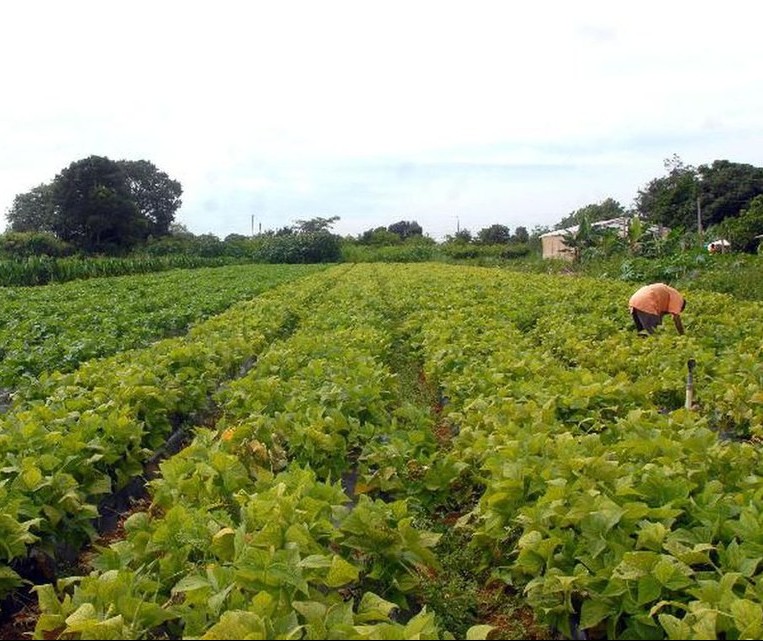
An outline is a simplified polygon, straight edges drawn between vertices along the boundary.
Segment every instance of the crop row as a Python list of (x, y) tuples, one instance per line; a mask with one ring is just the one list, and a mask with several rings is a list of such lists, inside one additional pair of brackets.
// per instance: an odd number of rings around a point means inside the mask
[(314, 266), (278, 266), (246, 265), (242, 266), (169, 271), (151, 274), (73, 281), (39, 287), (3, 288), (0, 300), (0, 387), (12, 389), (45, 371), (71, 371), (87, 360), (108, 356), (127, 349), (142, 347), (155, 340), (186, 332), (190, 324), (221, 312), (234, 303), (251, 298), (275, 285), (316, 271)]
[[(175, 638), (241, 638), (254, 635), (269, 638), (439, 638), (434, 617), (416, 602), (417, 587), (425, 569), (437, 566), (432, 550), (439, 536), (415, 528), (406, 500), (386, 501), (352, 493), (360, 459), (370, 443), (388, 441), (389, 433), (427, 421), (426, 415), (402, 410), (397, 382), (387, 363), (397, 320), (385, 305), (370, 271), (356, 268), (315, 299), (294, 333), (272, 343), (247, 374), (222, 388), (215, 398), (222, 412), (214, 431), (201, 429), (189, 447), (161, 464), (161, 477), (151, 482), (151, 509), (132, 515), (125, 524), (128, 537), (104, 550), (94, 563), (99, 570), (75, 583), (62, 581), (57, 594), (50, 585), (39, 589), (43, 614), (36, 633), (135, 638), (163, 633)], [(471, 631), (475, 638), (487, 630), (478, 628)]]
[[(435, 285), (432, 274), (407, 269), (389, 277), (417, 311), (409, 317), (412, 339), (421, 347), (426, 374), (440, 387), (455, 436), (437, 478), (452, 476), (449, 488), (461, 491), (465, 506), (470, 492), (479, 494), (477, 505), (460, 520), (499, 578), (522, 590), (539, 615), (571, 636), (573, 624), (594, 636), (637, 638), (757, 638), (763, 631), (763, 596), (760, 587), (762, 462), (755, 439), (763, 428), (761, 347), (763, 330), (759, 304), (741, 304), (721, 295), (692, 293), (686, 336), (677, 337), (670, 326), (646, 340), (630, 330), (626, 291), (619, 285), (576, 279), (532, 277), (493, 272), (453, 271)], [(698, 362), (697, 406), (683, 409), (686, 363), (691, 357)]]
[[(50, 507), (68, 509), (68, 499), (23, 486), (49, 471), (40, 462), (65, 454), (51, 449), (70, 440), (80, 452), (77, 487), (123, 485), (172, 427), (174, 413), (188, 418), (212, 400), (221, 413), (213, 429), (201, 428), (190, 446), (161, 465), (162, 476), (151, 482), (152, 506), (126, 521), (127, 538), (102, 551), (93, 574), (38, 588), (42, 612), (38, 635), (135, 637), (157, 635), (202, 637), (402, 638), (448, 636), (421, 599), (421, 579), (437, 571), (436, 534), (415, 528), (416, 515), (460, 514), (457, 528), (467, 534), (495, 578), (524, 593), (539, 617), (572, 637), (576, 627), (588, 635), (612, 638), (754, 638), (763, 635), (761, 460), (756, 440), (763, 436), (763, 323), (760, 306), (709, 293), (689, 293), (685, 337), (666, 326), (645, 340), (632, 331), (627, 306), (629, 288), (621, 283), (440, 265), (379, 265), (333, 268), (196, 326), (182, 342), (162, 341), (137, 364), (149, 395), (126, 393), (107, 374), (130, 378), (131, 352), (81, 368), (75, 375), (42, 376), (36, 392), (21, 399), (12, 431), (37, 444), (27, 456), (10, 457), (1, 492), (23, 489), (8, 500), (11, 519), (19, 551), (35, 536), (52, 542), (76, 520), (68, 511), (54, 529)], [(88, 436), (77, 436), (83, 418), (112, 412), (96, 432), (100, 438), (120, 433), (119, 412), (127, 416), (125, 434), (153, 426), (134, 441), (88, 451)], [(438, 391), (438, 415), (410, 401), (394, 363), (419, 366), (428, 385)], [(200, 342), (214, 347), (168, 365), (161, 359), (165, 342), (175, 349)], [(686, 363), (695, 359), (696, 405), (684, 409)], [(231, 371), (256, 355), (253, 366), (235, 381)], [(86, 457), (120, 451), (119, 464)], [(129, 452), (140, 452), (132, 466), (121, 461)], [(81, 536), (93, 513), (82, 515)], [(470, 635), (485, 635), (489, 628), (477, 626)]]
[(253, 300), (238, 303), (221, 314), (193, 326), (186, 335), (159, 341), (147, 348), (123, 352), (109, 358), (89, 361), (71, 373), (44, 374), (18, 396), (0, 420), (0, 557), (0, 595), (20, 584), (20, 576), (11, 568), (26, 557), (29, 544), (55, 558), (70, 548), (75, 550), (93, 537), (98, 500), (122, 488), (143, 471), (143, 466), (174, 430), (209, 408), (211, 394), (226, 381), (240, 374), (274, 338), (292, 329), (298, 313), (310, 296), (334, 276), (322, 273), (268, 292)]

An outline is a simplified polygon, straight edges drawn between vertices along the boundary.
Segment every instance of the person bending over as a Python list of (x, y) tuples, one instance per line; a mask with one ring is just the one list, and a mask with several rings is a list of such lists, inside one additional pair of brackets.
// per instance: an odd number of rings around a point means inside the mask
[(663, 283), (654, 283), (640, 288), (632, 295), (629, 301), (629, 307), (635, 325), (638, 332), (646, 331), (649, 335), (653, 333), (658, 325), (662, 323), (663, 316), (668, 314), (672, 315), (676, 329), (679, 335), (684, 335), (684, 330), (681, 315), (686, 305), (686, 300), (677, 290)]

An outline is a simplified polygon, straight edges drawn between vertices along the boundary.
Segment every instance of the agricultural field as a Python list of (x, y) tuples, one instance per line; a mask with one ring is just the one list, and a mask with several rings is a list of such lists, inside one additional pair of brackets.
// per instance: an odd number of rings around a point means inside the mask
[[(648, 339), (633, 332), (626, 304), (634, 286), (621, 282), (430, 263), (333, 266), (267, 288), (172, 337), (30, 378), (0, 418), (0, 613), (9, 619), (28, 593), (35, 603), (35, 638), (301, 638), (316, 639), (531, 638), (760, 638), (763, 634), (763, 481), (760, 452), (763, 422), (763, 305), (709, 292), (687, 290), (686, 335), (678, 336), (669, 322)], [(693, 361), (694, 401), (686, 408), (687, 362)]]
[(141, 347), (166, 336), (184, 333), (192, 323), (222, 311), (237, 301), (252, 297), (277, 284), (312, 272), (323, 267), (299, 265), (246, 265), (242, 266), (176, 270), (140, 275), (80, 280), (34, 287), (7, 287), (0, 289), (0, 387), (11, 392), (27, 379), (36, 377), (47, 370), (72, 371), (82, 362), (136, 347)]

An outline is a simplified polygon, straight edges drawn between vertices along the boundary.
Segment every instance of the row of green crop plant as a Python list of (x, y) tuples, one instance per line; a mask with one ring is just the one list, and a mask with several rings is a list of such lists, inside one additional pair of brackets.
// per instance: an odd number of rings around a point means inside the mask
[[(422, 449), (433, 451), (436, 446), (432, 433), (432, 419), (428, 410), (400, 400), (396, 378), (388, 364), (398, 312), (380, 294), (375, 267), (357, 265), (334, 291), (328, 304), (312, 311), (310, 321), (283, 348), (270, 350), (252, 371), (252, 375), (241, 379), (230, 386), (230, 398), (224, 399), (228, 420), (240, 415), (245, 427), (241, 434), (253, 434), (276, 453), (285, 450), (298, 461), (308, 460), (325, 477), (350, 473), (350, 452), (359, 474), (367, 476), (367, 470), (387, 462), (368, 460), (376, 445), (388, 445), (399, 432), (416, 441)], [(291, 413), (299, 409), (298, 421)]]
[(0, 297), (0, 386), (11, 389), (45, 371), (71, 371), (88, 359), (105, 357), (123, 350), (142, 347), (155, 340), (184, 333), (192, 323), (221, 312), (235, 302), (248, 299), (278, 284), (316, 271), (319, 266), (277, 265), (238, 265), (229, 267), (177, 270), (148, 274), (76, 281), (31, 288), (5, 288)]
[[(420, 311), (408, 319), (413, 344), (421, 348), (426, 374), (439, 385), (454, 438), (442, 465), (453, 477), (449, 488), (460, 493), (467, 510), (469, 490), (479, 501), (460, 521), (498, 578), (523, 591), (539, 616), (572, 636), (575, 625), (589, 635), (610, 638), (758, 638), (763, 632), (763, 574), (760, 570), (763, 468), (757, 444), (744, 439), (729, 439), (717, 424), (717, 411), (732, 417), (736, 406), (745, 433), (756, 435), (761, 432), (763, 373), (760, 368), (763, 327), (759, 304), (741, 304), (717, 294), (691, 294), (696, 303), (686, 314), (687, 336), (677, 337), (671, 326), (646, 339), (629, 330), (625, 290), (620, 285), (551, 276), (529, 277), (489, 270), (430, 269), (396, 269), (385, 275)], [(699, 375), (699, 407), (684, 409), (680, 402), (687, 360), (695, 357), (707, 374)]]
[(428, 239), (410, 239), (402, 244), (377, 246), (346, 243), (342, 246), (341, 261), (357, 263), (382, 262), (387, 263), (438, 262), (461, 262), (503, 264), (510, 260), (526, 257), (530, 254), (530, 248), (526, 243), (510, 244), (486, 245), (459, 243), (448, 243), (439, 245)]
[[(527, 590), (528, 598), (550, 622), (565, 629), (575, 615), (579, 626), (592, 633), (605, 626), (610, 637), (703, 634), (716, 611), (714, 634), (752, 634), (760, 604), (754, 590), (758, 454), (748, 443), (720, 440), (706, 417), (667, 406), (674, 379), (682, 380), (685, 360), (701, 347), (716, 357), (716, 371), (732, 377), (733, 357), (748, 358), (760, 331), (750, 307), (748, 333), (736, 339), (730, 329), (713, 334), (706, 346), (689, 336), (678, 339), (664, 331), (646, 341), (628, 330), (630, 319), (617, 301), (627, 293), (614, 287), (607, 295), (590, 296), (596, 289), (588, 282), (563, 278), (512, 276), (494, 270), (398, 265), (352, 270), (344, 284), (367, 306), (379, 296), (361, 285), (373, 281), (388, 283), (374, 322), (356, 314), (356, 329), (400, 319), (411, 349), (419, 353), (428, 377), (441, 387), (445, 418), (454, 430), (450, 450), (443, 456), (419, 438), (427, 421), (406, 406), (393, 411), (379, 439), (372, 430), (353, 442), (348, 429), (317, 420), (318, 431), (296, 409), (281, 423), (273, 420), (250, 445), (235, 440), (240, 428), (227, 418), (219, 425), (222, 443), (233, 445), (236, 454), (259, 462), (254, 475), (279, 467), (287, 456), (301, 456), (338, 475), (357, 459), (362, 493), (383, 486), (418, 499), (434, 510), (441, 503), (465, 513), (462, 523), (499, 577)], [(256, 383), (254, 397), (272, 399), (276, 419), (298, 407), (281, 398), (290, 390), (279, 385), (279, 362), (285, 362), (284, 380), (301, 381), (311, 367), (279, 349), (277, 359), (262, 358), (271, 370), (274, 397)], [(349, 380), (345, 374), (323, 390), (321, 399), (343, 398)], [(359, 455), (346, 455), (347, 465), (331, 455), (332, 446), (358, 444)], [(311, 318), (330, 324), (337, 301), (311, 312)], [(562, 301), (576, 313), (546, 321), (556, 301)], [(246, 416), (246, 385), (227, 403), (232, 415), (238, 402)], [(413, 438), (405, 439), (393, 424), (410, 420)], [(297, 336), (293, 349), (329, 343)], [(748, 394), (753, 432), (757, 422), (755, 393)], [(279, 447), (271, 447), (266, 438), (276, 426)], [(742, 372), (748, 382), (739, 389), (754, 385), (756, 373)], [(715, 302), (723, 312), (724, 298), (709, 297), (705, 306)], [(325, 365), (319, 365), (312, 380), (324, 378)], [(667, 377), (654, 385), (661, 362)], [(692, 601), (701, 585), (709, 593)], [(577, 316), (589, 333), (569, 321)], [(189, 485), (197, 484), (198, 474), (189, 472)], [(369, 344), (385, 342), (374, 332)], [(721, 401), (704, 393), (703, 403)], [(351, 333), (343, 332), (338, 341), (350, 341)], [(298, 383), (297, 394), (312, 389)], [(261, 369), (254, 380), (268, 378)]]
[(70, 257), (32, 256), (19, 259), (0, 260), (0, 286), (34, 286), (66, 282), (73, 280), (156, 272), (174, 269), (188, 269), (229, 265), (241, 263), (241, 260), (225, 256), (208, 257), (184, 254), (161, 256), (111, 257)]
[(268, 468), (278, 470), (277, 460), (293, 460), (309, 464), (317, 470), (319, 478), (338, 478), (349, 471), (351, 452), (359, 453), (365, 442), (384, 432), (389, 421), (391, 374), (382, 363), (391, 343), (384, 310), (378, 306), (372, 285), (354, 278), (357, 268), (347, 276), (351, 283), (338, 283), (329, 295), (312, 309), (302, 328), (282, 344), (274, 345), (258, 362), (248, 375), (232, 383), (219, 401), (226, 410), (224, 424), (230, 424), (230, 434), (249, 442), (256, 440), (268, 453)]
[(209, 408), (211, 395), (224, 382), (236, 376), (278, 335), (292, 330), (306, 301), (336, 276), (323, 272), (269, 291), (254, 300), (238, 303), (225, 312), (192, 327), (185, 336), (163, 340), (143, 349), (124, 352), (110, 358), (89, 361), (73, 372), (43, 374), (14, 398), (12, 404), (0, 420), (0, 588), (0, 596), (19, 585), (21, 580), (13, 568), (26, 557), (30, 543), (37, 550), (54, 557), (67, 549), (76, 549), (93, 537), (97, 502), (104, 496), (123, 487), (143, 470), (143, 465), (179, 425)]
[[(350, 492), (357, 463), (369, 443), (384, 440), (397, 422), (417, 423), (395, 398), (396, 382), (386, 363), (395, 319), (381, 297), (372, 270), (357, 267), (314, 302), (300, 327), (291, 335), (273, 343), (246, 375), (223, 388), (216, 397), (222, 412), (214, 431), (201, 429), (190, 446), (161, 465), (162, 476), (151, 482), (151, 509), (132, 515), (126, 523), (127, 538), (104, 549), (95, 561), (96, 571), (86, 577), (39, 588), (42, 613), (35, 633), (40, 637), (55, 631), (76, 639), (108, 634), (113, 638), (139, 638), (163, 633), (173, 637), (228, 638), (258, 635), (267, 638), (452, 638), (424, 608), (416, 612), (416, 596), (423, 570), (437, 565), (432, 549), (439, 536), (414, 528), (407, 501), (373, 500), (363, 493), (350, 498), (341, 487)], [(489, 626), (473, 627), (469, 638), (484, 638)]]
[(561, 291), (553, 292), (554, 305), (538, 301), (533, 305), (542, 315), (529, 332), (534, 341), (546, 351), (571, 368), (602, 372), (625, 383), (624, 396), (646, 385), (649, 402), (663, 411), (679, 409), (685, 404), (685, 385), (689, 361), (693, 361), (694, 401), (711, 428), (730, 438), (759, 438), (763, 436), (763, 405), (759, 394), (763, 380), (763, 344), (761, 340), (761, 304), (738, 301), (729, 296), (697, 290), (685, 292), (689, 302), (683, 316), (687, 334), (678, 337), (670, 320), (649, 341), (637, 338), (625, 303), (630, 291), (619, 284), (595, 284), (587, 279), (576, 279)]

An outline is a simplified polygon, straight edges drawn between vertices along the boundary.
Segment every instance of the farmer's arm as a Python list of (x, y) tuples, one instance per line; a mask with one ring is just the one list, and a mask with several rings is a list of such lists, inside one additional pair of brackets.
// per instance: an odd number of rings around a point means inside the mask
[(683, 335), (684, 333), (684, 329), (681, 318), (680, 314), (674, 314), (673, 317), (674, 323), (677, 331), (679, 335)]

